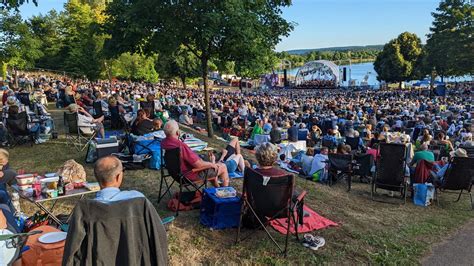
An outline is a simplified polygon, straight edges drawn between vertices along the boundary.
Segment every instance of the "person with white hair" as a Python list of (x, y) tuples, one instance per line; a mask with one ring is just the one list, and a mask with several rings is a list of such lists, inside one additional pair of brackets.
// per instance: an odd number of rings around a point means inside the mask
[[(229, 186), (229, 177), (226, 165), (222, 163), (214, 163), (215, 158), (213, 156), (209, 159), (213, 162), (207, 162), (203, 160), (186, 145), (186, 144), (179, 140), (179, 124), (174, 120), (169, 120), (164, 127), (164, 131), (166, 138), (161, 142), (161, 146), (164, 151), (178, 148), (180, 149), (181, 163), (181, 170), (190, 181), (198, 181), (204, 179), (212, 179), (212, 182), (215, 187), (219, 187), (219, 183), (218, 180), (222, 181), (223, 186)], [(207, 169), (198, 173), (191, 171), (197, 168), (207, 168)]]
[(95, 118), (82, 107), (76, 104), (71, 104), (66, 108), (72, 113), (77, 113), (78, 115), (78, 126), (80, 127), (84, 134), (90, 134), (92, 133), (91, 128), (94, 128), (98, 133), (99, 131), (99, 136), (103, 138), (105, 137), (105, 132), (103, 124), (104, 119), (104, 115), (97, 118)]

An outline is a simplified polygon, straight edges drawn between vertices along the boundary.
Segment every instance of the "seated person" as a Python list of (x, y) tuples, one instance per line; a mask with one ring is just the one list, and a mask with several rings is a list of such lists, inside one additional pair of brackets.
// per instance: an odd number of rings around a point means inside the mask
[[(214, 178), (213, 183), (214, 187), (219, 187), (218, 178), (222, 181), (223, 186), (229, 186), (229, 178), (226, 166), (222, 163), (205, 162), (184, 143), (179, 140), (179, 124), (174, 120), (169, 120), (164, 127), (164, 132), (166, 137), (161, 143), (161, 147), (165, 150), (180, 148), (181, 154), (181, 169), (184, 174), (185, 172), (185, 177), (192, 181), (198, 181), (198, 180)], [(204, 168), (208, 168), (198, 173), (193, 173), (191, 169), (200, 168)]]
[(322, 181), (324, 181), (324, 170), (327, 166), (328, 157), (329, 149), (326, 147), (322, 147), (319, 154), (316, 154), (313, 158), (313, 159), (310, 171), (309, 170), (309, 175), (315, 179)]
[(263, 176), (277, 176), (286, 175), (287, 172), (279, 168), (274, 167), (278, 157), (277, 147), (273, 144), (267, 142), (262, 144), (257, 147), (255, 156), (257, 160), (257, 168), (254, 170)]
[(288, 135), (288, 140), (291, 142), (297, 142), (298, 140), (298, 128), (294, 122), (292, 120), (290, 123), (290, 129), (289, 127), (287, 131)]
[(231, 141), (229, 143), (226, 147), (226, 148), (222, 150), (222, 154), (219, 160), (220, 163), (224, 163), (226, 165), (228, 173), (233, 173), (237, 170), (239, 170), (239, 172), (243, 173), (245, 168), (245, 162), (243, 157), (240, 151), (239, 139), (236, 137), (232, 137)]
[(273, 144), (280, 144), (282, 140), (282, 136), (281, 131), (276, 122), (273, 122), (272, 128), (270, 132), (270, 142)]
[[(437, 170), (435, 171), (431, 171), (431, 175), (433, 178), (433, 183), (437, 185), (443, 185), (446, 172), (451, 164), (447, 163), (446, 164)], [(467, 151), (461, 148), (459, 148), (454, 151), (453, 150), (450, 154), (451, 157), (468, 157)]]
[(193, 124), (193, 120), (191, 116), (189, 115), (187, 110), (184, 110), (180, 116), (179, 117), (179, 121), (180, 123), (188, 126), (192, 126)]
[(99, 137), (104, 138), (105, 136), (105, 132), (103, 124), (104, 119), (103, 115), (97, 118), (92, 118), (94, 117), (90, 114), (83, 108), (75, 104), (71, 104), (66, 108), (72, 113), (77, 113), (78, 115), (78, 125), (81, 129), (81, 131), (85, 134), (92, 134), (93, 132), (92, 128), (99, 133)]
[(410, 165), (411, 166), (415, 166), (417, 162), (421, 160), (425, 160), (429, 162), (434, 162), (435, 160), (435, 158), (433, 152), (429, 151), (428, 148), (428, 144), (424, 143), (420, 145), (420, 150), (416, 152), (415, 153)]
[(153, 118), (153, 131), (157, 131), (162, 129), (163, 125), (163, 121), (159, 118), (155, 118), (154, 120)]
[(136, 135), (144, 135), (150, 133), (154, 131), (154, 121), (148, 118), (145, 110), (144, 109), (140, 109), (137, 113), (137, 117), (132, 126), (132, 133)]
[(105, 265), (166, 265), (168, 260), (166, 233), (161, 220), (155, 209), (142, 193), (133, 190), (129, 191), (119, 190), (123, 179), (123, 169), (120, 160), (113, 156), (107, 156), (98, 160), (94, 168), (94, 173), (102, 189), (97, 192), (95, 199), (91, 201), (79, 201), (70, 218), (68, 233), (64, 248), (63, 265), (92, 265), (98, 262)]
[(263, 134), (263, 120), (260, 119), (256, 120), (256, 121), (251, 133), (250, 138), (251, 139), (253, 140), (255, 136), (255, 135), (259, 135)]
[(0, 149), (0, 204), (7, 204), (11, 207), (11, 203), (10, 196), (7, 191), (7, 185), (12, 185), (15, 181), (16, 172), (12, 169), (11, 169), (9, 164), (8, 163), (8, 162), (10, 155), (7, 150), (3, 149)]
[[(40, 144), (45, 142), (45, 140), (41, 139), (40, 136), (42, 128), (40, 123), (32, 123), (31, 125), (33, 126), (29, 127), (28, 126), (30, 134), (31, 133), (34, 134), (34, 140), (35, 144)], [(8, 117), (14, 119), (16, 118), (19, 113), (19, 108), (17, 105), (13, 105), (8, 108)]]
[(121, 191), (120, 189), (123, 179), (123, 167), (121, 161), (117, 158), (113, 156), (107, 156), (99, 159), (96, 163), (94, 167), (94, 174), (101, 188), (101, 190), (97, 192), (95, 199), (96, 200), (107, 203), (115, 201), (124, 200), (141, 197), (146, 197), (141, 193), (135, 190), (127, 191)]
[(306, 154), (303, 155), (301, 159), (302, 169), (302, 173), (305, 175), (309, 175), (312, 165), (312, 163), (314, 155), (314, 149), (312, 148), (307, 148)]
[(337, 154), (344, 154), (346, 155), (351, 153), (351, 147), (348, 145), (341, 143), (337, 146)]
[(320, 128), (316, 125), (313, 125), (311, 128), (310, 135), (310, 140), (312, 145), (310, 146), (315, 146), (318, 141), (319, 143), (320, 137), (321, 139), (322, 132)]
[(336, 139), (334, 131), (331, 129), (329, 129), (327, 133), (323, 138), (322, 141), (323, 145), (331, 149), (337, 146), (337, 139)]

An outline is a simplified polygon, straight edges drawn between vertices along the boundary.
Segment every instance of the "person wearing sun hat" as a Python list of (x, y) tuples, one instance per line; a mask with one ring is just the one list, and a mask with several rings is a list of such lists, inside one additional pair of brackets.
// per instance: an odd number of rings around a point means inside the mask
[[(436, 172), (434, 171), (431, 172), (432, 176), (434, 180), (434, 183), (443, 184), (444, 180), (445, 174), (450, 165), (450, 163), (446, 163), (445, 165), (440, 168)], [(450, 152), (450, 156), (451, 158), (458, 157), (468, 157), (467, 151), (465, 149), (459, 148), (454, 151)]]

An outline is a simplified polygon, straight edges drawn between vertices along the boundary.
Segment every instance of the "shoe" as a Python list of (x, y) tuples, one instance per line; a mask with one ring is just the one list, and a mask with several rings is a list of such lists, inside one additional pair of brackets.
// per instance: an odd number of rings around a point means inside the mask
[(45, 127), (44, 134), (49, 134), (50, 130), (51, 132), (51, 127)]
[(309, 248), (312, 250), (316, 251), (321, 247), (325, 245), (325, 239), (322, 237), (317, 236), (315, 237), (314, 237), (312, 242), (310, 243)]
[(35, 144), (42, 144), (46, 142), (46, 140), (42, 139), (36, 139), (35, 142)]
[(303, 238), (303, 243), (302, 243), (304, 247), (310, 247), (311, 243), (313, 242), (314, 236), (310, 234), (305, 234)]

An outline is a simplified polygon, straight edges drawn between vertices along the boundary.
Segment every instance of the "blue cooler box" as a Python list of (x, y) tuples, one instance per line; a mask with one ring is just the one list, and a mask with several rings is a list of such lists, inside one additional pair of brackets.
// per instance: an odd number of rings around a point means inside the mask
[(204, 193), (201, 204), (200, 219), (201, 224), (212, 229), (221, 229), (237, 227), (239, 223), (241, 207), (242, 203), (239, 197), (224, 198), (220, 198), (216, 196), (216, 188), (209, 188), (204, 190)]

